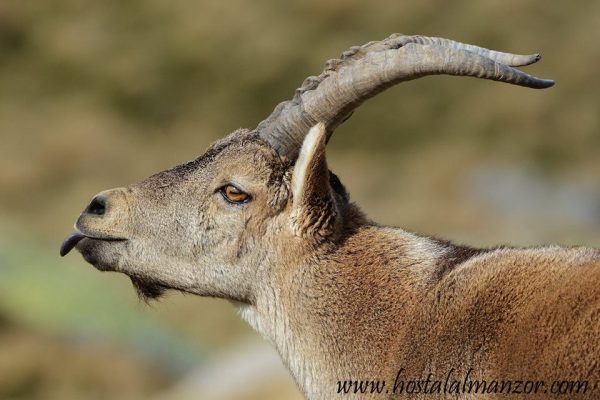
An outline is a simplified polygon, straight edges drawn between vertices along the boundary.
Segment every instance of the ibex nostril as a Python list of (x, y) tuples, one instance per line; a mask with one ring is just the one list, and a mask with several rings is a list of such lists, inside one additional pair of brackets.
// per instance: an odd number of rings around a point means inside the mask
[(94, 197), (88, 206), (85, 211), (85, 213), (89, 214), (100, 215), (104, 215), (106, 211), (106, 200), (105, 196), (101, 195), (97, 195), (99, 196)]

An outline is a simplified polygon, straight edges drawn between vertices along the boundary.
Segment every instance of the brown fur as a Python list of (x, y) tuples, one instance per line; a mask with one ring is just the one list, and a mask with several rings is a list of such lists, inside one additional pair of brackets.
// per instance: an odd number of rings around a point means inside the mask
[[(311, 349), (313, 356), (324, 352), (333, 372), (329, 388), (335, 388), (338, 379), (383, 379), (392, 383), (401, 367), (405, 369), (404, 378), (426, 377), (429, 372), (441, 380), (453, 368), (456, 376), (464, 376), (471, 367), (475, 370), (472, 378), (506, 380), (589, 380), (589, 391), (580, 398), (597, 398), (599, 392), (591, 390), (600, 379), (598, 344), (600, 336), (600, 252), (587, 249), (542, 248), (538, 249), (501, 249), (479, 252), (450, 246), (450, 254), (459, 254), (462, 260), (450, 265), (444, 255), (414, 255), (406, 244), (416, 239), (412, 235), (371, 225), (355, 228), (343, 245), (322, 259), (307, 273), (302, 273), (303, 287), (289, 294), (289, 314), (298, 313), (304, 327), (318, 333), (313, 339), (319, 344)], [(537, 398), (548, 398), (548, 393), (540, 393)]]

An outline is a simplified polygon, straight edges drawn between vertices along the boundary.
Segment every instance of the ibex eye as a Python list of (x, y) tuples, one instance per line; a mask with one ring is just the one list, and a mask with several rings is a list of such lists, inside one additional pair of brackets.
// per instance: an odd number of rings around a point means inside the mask
[(221, 187), (220, 191), (224, 198), (231, 203), (239, 204), (247, 202), (251, 199), (251, 196), (235, 186), (230, 184)]

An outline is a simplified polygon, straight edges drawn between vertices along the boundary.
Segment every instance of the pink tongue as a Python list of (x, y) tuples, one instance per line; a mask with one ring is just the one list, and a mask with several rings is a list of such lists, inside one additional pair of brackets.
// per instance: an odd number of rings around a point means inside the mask
[(79, 232), (74, 232), (66, 238), (65, 239), (62, 244), (60, 248), (60, 253), (61, 257), (66, 255), (76, 246), (78, 242), (84, 238), (85, 238), (85, 235), (84, 235)]

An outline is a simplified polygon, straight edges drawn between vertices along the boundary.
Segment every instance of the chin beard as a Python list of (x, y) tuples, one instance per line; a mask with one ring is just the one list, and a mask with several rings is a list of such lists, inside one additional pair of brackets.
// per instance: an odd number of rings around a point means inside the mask
[(150, 303), (148, 301), (157, 299), (163, 295), (168, 288), (154, 281), (149, 280), (138, 276), (130, 276), (131, 281), (140, 300), (146, 303)]

